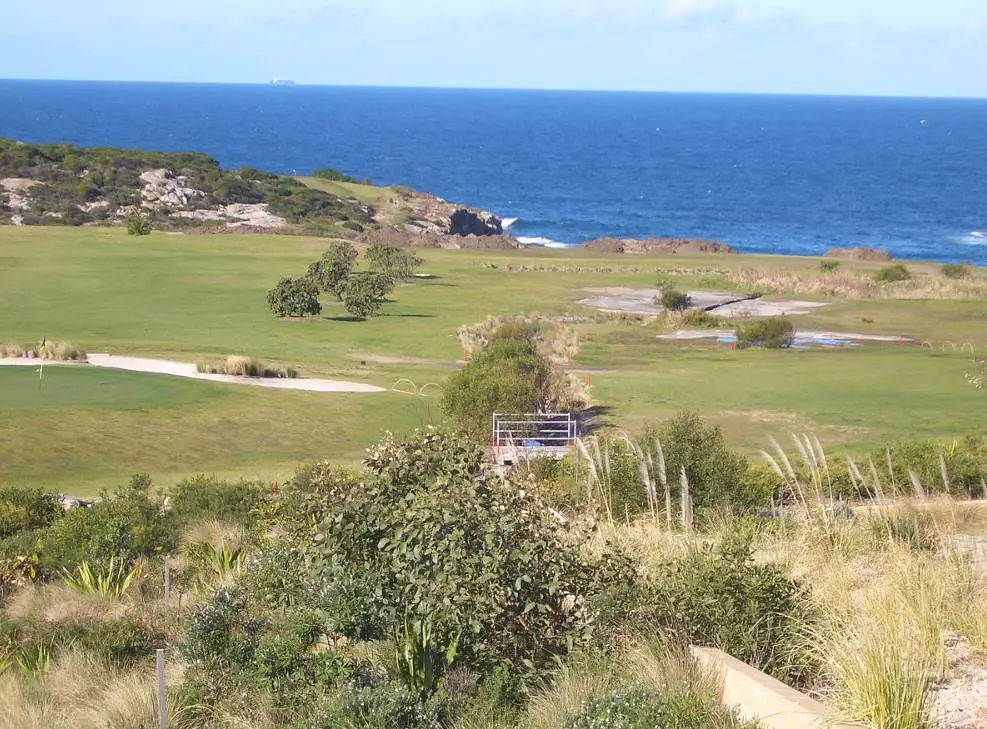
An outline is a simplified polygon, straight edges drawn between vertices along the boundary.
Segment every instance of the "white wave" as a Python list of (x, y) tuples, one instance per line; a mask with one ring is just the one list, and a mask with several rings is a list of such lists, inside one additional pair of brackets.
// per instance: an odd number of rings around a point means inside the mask
[(507, 229), (514, 225), (518, 221), (518, 217), (509, 217), (502, 219), (501, 224), (503, 229)]
[(539, 246), (550, 248), (565, 248), (569, 247), (567, 244), (544, 237), (517, 237), (518, 242), (524, 245)]
[(959, 239), (961, 243), (968, 245), (982, 246), (987, 244), (987, 232), (979, 231), (971, 231), (968, 235)]
[(971, 237), (984, 239), (987, 238), (987, 232), (977, 231), (972, 231), (970, 234)]

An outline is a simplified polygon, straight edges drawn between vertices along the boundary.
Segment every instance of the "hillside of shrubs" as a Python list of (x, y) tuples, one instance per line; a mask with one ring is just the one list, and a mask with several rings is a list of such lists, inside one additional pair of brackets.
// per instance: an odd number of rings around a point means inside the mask
[[(327, 462), (304, 463), (285, 483), (233, 482), (198, 475), (164, 490), (143, 474), (84, 508), (64, 509), (59, 496), (36, 489), (0, 488), (0, 727), (157, 727), (154, 650), (166, 649), (169, 727), (481, 729), (696, 729), (749, 726), (719, 703), (716, 683), (689, 658), (688, 645), (715, 646), (797, 688), (826, 697), (836, 708), (872, 727), (927, 728), (932, 687), (947, 678), (945, 635), (961, 636), (978, 652), (987, 647), (984, 586), (967, 563), (943, 550), (962, 507), (950, 500), (951, 523), (935, 514), (936, 493), (977, 491), (984, 460), (980, 443), (955, 444), (948, 458), (935, 444), (890, 448), (885, 465), (836, 464), (811, 437), (794, 439), (795, 450), (775, 444), (758, 463), (733, 453), (717, 429), (685, 412), (636, 435), (588, 438), (566, 461), (535, 459), (502, 473), (486, 461), (485, 448), (467, 435), (431, 427), (400, 438), (388, 435), (369, 448), (361, 471), (352, 472)], [(879, 507), (873, 516), (857, 518), (836, 508), (838, 493)], [(851, 578), (866, 566), (870, 579)], [(916, 602), (929, 593), (943, 600)]]
[[(30, 209), (22, 214), (24, 225), (61, 224), (67, 225), (106, 224), (119, 220), (117, 210), (141, 205), (141, 174), (149, 170), (166, 169), (187, 179), (186, 186), (203, 191), (205, 196), (193, 200), (183, 209), (204, 210), (235, 203), (266, 203), (270, 213), (283, 217), (291, 224), (308, 226), (309, 232), (332, 230), (329, 224), (345, 225), (359, 231), (372, 220), (372, 210), (354, 200), (347, 200), (306, 186), (292, 178), (253, 169), (223, 170), (215, 160), (201, 153), (167, 153), (107, 148), (85, 148), (62, 144), (35, 145), (0, 138), (0, 179), (13, 178), (32, 180), (38, 182), (22, 194), (29, 199)], [(167, 215), (169, 211), (161, 206), (146, 211), (156, 227), (209, 226), (208, 221), (192, 221)], [(8, 222), (14, 211), (0, 189), (0, 222)]]

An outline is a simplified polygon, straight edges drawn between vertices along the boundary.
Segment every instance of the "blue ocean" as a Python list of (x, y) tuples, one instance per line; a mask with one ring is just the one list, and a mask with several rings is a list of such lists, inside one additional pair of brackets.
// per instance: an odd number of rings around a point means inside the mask
[(817, 255), (834, 246), (886, 247), (898, 257), (987, 264), (987, 100), (970, 100), (321, 87), (258, 85), (208, 85), (19, 81), (0, 81), (0, 135), (30, 141), (207, 152), (227, 167), (249, 166), (298, 175), (324, 165), (382, 184), (402, 184), (493, 211), (512, 222), (511, 232), (524, 240), (549, 245), (570, 245), (601, 236), (676, 236), (718, 239), (746, 252)]

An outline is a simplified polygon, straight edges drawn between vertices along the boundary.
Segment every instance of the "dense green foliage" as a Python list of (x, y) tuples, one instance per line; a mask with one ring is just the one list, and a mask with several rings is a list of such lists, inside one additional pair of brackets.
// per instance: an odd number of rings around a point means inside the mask
[(767, 319), (754, 319), (742, 322), (737, 326), (736, 333), (738, 342), (741, 346), (750, 347), (758, 346), (770, 349), (778, 349), (790, 346), (794, 340), (795, 332), (794, 324), (786, 318), (771, 318)]
[[(35, 145), (0, 138), (0, 178), (25, 178), (39, 183), (25, 192), (30, 199), (30, 212), (24, 215), (25, 224), (53, 224), (76, 225), (113, 220), (117, 210), (141, 204), (142, 174), (150, 170), (165, 169), (184, 180), (185, 187), (201, 191), (203, 195), (195, 197), (184, 207), (189, 210), (213, 208), (232, 203), (267, 203), (269, 212), (283, 217), (290, 223), (333, 222), (370, 223), (371, 213), (357, 202), (312, 189), (292, 178), (248, 169), (232, 172), (222, 170), (214, 159), (199, 153), (164, 153), (104, 148), (83, 148), (61, 144)], [(145, 210), (155, 225), (172, 226), (189, 222), (170, 216), (162, 206)]]
[(353, 272), (358, 256), (358, 251), (351, 243), (344, 241), (334, 241), (318, 260), (310, 265), (307, 274), (316, 284), (321, 292), (335, 296), (338, 300), (342, 301), (349, 280)]
[(180, 525), (186, 525), (201, 520), (213, 519), (246, 526), (251, 523), (254, 511), (271, 491), (271, 485), (264, 482), (251, 482), (247, 481), (229, 482), (213, 476), (198, 475), (180, 481), (171, 491), (169, 495), (171, 513)]
[(323, 167), (325, 168), (318, 168), (313, 171), (311, 176), (317, 178), (335, 182), (358, 183), (359, 181), (333, 168)]
[(402, 442), (386, 438), (370, 451), (366, 465), (373, 478), (361, 488), (345, 490), (331, 499), (331, 516), (320, 523), (308, 557), (316, 574), (342, 571), (354, 576), (365, 575), (375, 587), (375, 607), (382, 623), (402, 632), (408, 620), (426, 621), (443, 655), (453, 641), (458, 655), (484, 666), (506, 661), (519, 668), (539, 666), (586, 639), (594, 623), (584, 604), (597, 588), (597, 580), (607, 574), (606, 558), (592, 562), (581, 556), (573, 536), (532, 495), (496, 478), (481, 467), (482, 449), (467, 440), (429, 428)]
[(659, 301), (662, 307), (669, 311), (684, 311), (690, 307), (692, 303), (691, 297), (686, 293), (677, 289), (671, 285), (664, 285), (659, 296)]
[(62, 508), (57, 495), (40, 489), (7, 487), (0, 489), (0, 539), (4, 539), (20, 532), (38, 530), (49, 526), (62, 516)]
[(753, 561), (749, 536), (734, 532), (715, 547), (694, 552), (684, 558), (668, 563), (648, 587), (643, 610), (648, 613), (650, 622), (680, 641), (718, 648), (739, 659), (750, 664), (791, 685), (800, 685), (813, 675), (814, 667), (805, 650), (806, 630), (812, 619), (808, 592), (806, 588), (788, 578), (779, 566), (772, 564), (757, 564)]
[(875, 280), (882, 283), (893, 283), (906, 281), (911, 279), (912, 275), (908, 268), (902, 263), (896, 263), (879, 270), (874, 274)]
[(274, 289), (270, 290), (267, 295), (267, 302), (273, 314), (278, 317), (300, 317), (318, 315), (323, 310), (318, 298), (318, 289), (313, 280), (307, 277), (294, 278), (282, 277)]
[(841, 262), (836, 260), (822, 260), (819, 264), (820, 271), (824, 273), (832, 273), (838, 270), (841, 266)]
[(372, 271), (351, 275), (343, 293), (343, 304), (349, 314), (360, 319), (366, 319), (377, 315), (387, 296), (394, 289), (394, 281), (386, 273)]
[(422, 265), (423, 261), (412, 249), (383, 244), (373, 244), (367, 250), (365, 254), (372, 270), (379, 271), (395, 280), (406, 281), (414, 277), (416, 269)]
[(450, 377), (442, 392), (442, 409), (462, 430), (478, 436), (490, 433), (490, 417), (494, 412), (510, 413), (522, 413), (538, 411), (546, 407), (551, 387), (551, 365), (538, 353), (536, 345), (532, 341), (523, 339), (502, 339), (493, 343)]
[(149, 220), (145, 217), (141, 215), (132, 215), (127, 217), (126, 222), (127, 231), (129, 235), (140, 236), (144, 236), (148, 235), (152, 232), (153, 228)]

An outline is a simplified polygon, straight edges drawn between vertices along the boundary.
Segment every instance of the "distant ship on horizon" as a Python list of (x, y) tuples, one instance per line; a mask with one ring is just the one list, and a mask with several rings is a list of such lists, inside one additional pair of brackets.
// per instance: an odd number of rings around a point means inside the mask
[(297, 84), (294, 80), (286, 79), (276, 77), (271, 79), (270, 84), (273, 85), (293, 86)]

